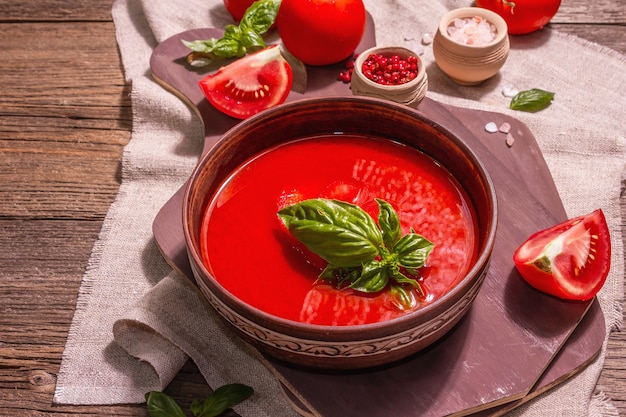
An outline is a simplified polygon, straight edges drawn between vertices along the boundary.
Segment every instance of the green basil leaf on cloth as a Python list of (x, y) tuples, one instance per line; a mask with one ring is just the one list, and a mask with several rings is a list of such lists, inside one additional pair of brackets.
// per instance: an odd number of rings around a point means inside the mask
[(519, 92), (516, 96), (512, 98), (509, 109), (530, 112), (537, 112), (544, 109), (550, 105), (554, 97), (555, 93), (554, 93), (540, 89), (535, 88), (528, 90)]

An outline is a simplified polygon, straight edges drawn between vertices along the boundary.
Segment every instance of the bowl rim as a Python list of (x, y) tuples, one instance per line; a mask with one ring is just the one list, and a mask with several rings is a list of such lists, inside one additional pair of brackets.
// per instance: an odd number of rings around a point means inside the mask
[[(501, 42), (508, 36), (508, 26), (505, 20), (498, 14), (488, 9), (475, 6), (454, 9), (447, 12), (440, 20), (438, 28), (439, 33), (447, 40), (458, 46), (470, 49), (478, 49), (489, 48), (499, 44)], [(496, 26), (497, 31), (496, 36), (491, 42), (479, 45), (470, 45), (457, 42), (452, 39), (448, 34), (447, 29), (455, 18), (475, 17), (473, 16), (480, 15)]]
[[(228, 300), (225, 304), (232, 305), (251, 314), (246, 318), (265, 327), (268, 322), (271, 326), (309, 335), (322, 334), (325, 341), (334, 338), (348, 337), (352, 340), (368, 340), (367, 332), (376, 332), (378, 338), (414, 327), (415, 316), (431, 315), (435, 317), (439, 309), (445, 311), (448, 300), (459, 297), (467, 287), (471, 288), (475, 283), (473, 277), (480, 279), (480, 269), (488, 268), (492, 250), (494, 246), (498, 221), (498, 207), (496, 190), (492, 179), (483, 162), (461, 137), (416, 110), (401, 104), (378, 98), (359, 96), (335, 96), (306, 98), (285, 103), (263, 111), (239, 123), (227, 131), (213, 147), (203, 154), (185, 185), (182, 214), (183, 229), (187, 254), (197, 266), (211, 281), (211, 285), (217, 287)], [(244, 302), (222, 286), (210, 272), (204, 263), (198, 249), (192, 245), (189, 217), (190, 197), (198, 178), (214, 154), (220, 151), (226, 142), (224, 138), (238, 131), (249, 129), (257, 125), (264, 125), (264, 119), (279, 116), (284, 112), (291, 112), (321, 103), (328, 104), (329, 109), (336, 108), (332, 104), (338, 102), (348, 102), (358, 105), (379, 107), (385, 111), (400, 112), (419, 119), (453, 140), (474, 165), (487, 190), (488, 204), (493, 210), (486, 223), (488, 228), (483, 250), (479, 252), (475, 261), (465, 275), (453, 288), (431, 303), (406, 314), (381, 322), (342, 326), (309, 324), (276, 316)]]

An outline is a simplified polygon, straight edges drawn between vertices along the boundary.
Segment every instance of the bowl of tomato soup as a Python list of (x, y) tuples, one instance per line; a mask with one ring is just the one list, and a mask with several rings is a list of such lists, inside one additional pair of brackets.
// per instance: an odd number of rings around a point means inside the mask
[[(371, 367), (397, 361), (419, 351), (441, 338), (465, 315), (480, 288), (489, 266), (497, 222), (497, 204), (493, 184), (484, 166), (463, 140), (412, 108), (384, 100), (362, 97), (311, 98), (279, 106), (239, 123), (202, 157), (187, 185), (183, 205), (183, 224), (188, 254), (196, 282), (209, 303), (246, 340), (262, 352), (284, 361), (315, 368), (350, 369)], [(409, 277), (419, 284), (369, 279), (368, 284), (383, 282), (374, 292), (364, 292), (344, 280), (324, 279), (329, 261), (292, 236), (278, 214), (281, 209), (306, 201), (322, 201), (352, 207), (370, 218), (384, 230), (379, 201), (383, 201), (396, 212), (395, 230), (402, 235), (416, 233), (433, 246), (420, 269), (388, 266), (376, 278)], [(364, 250), (323, 237), (322, 244), (331, 252), (351, 251), (355, 256)], [(394, 246), (400, 255), (375, 256), (373, 262), (379, 266), (402, 257), (399, 243)], [(335, 215), (349, 227), (360, 227), (360, 221)], [(365, 277), (369, 266), (354, 267)]]

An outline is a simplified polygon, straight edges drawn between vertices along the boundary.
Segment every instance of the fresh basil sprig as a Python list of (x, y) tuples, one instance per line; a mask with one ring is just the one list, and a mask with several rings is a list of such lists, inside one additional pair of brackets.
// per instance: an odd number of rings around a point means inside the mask
[[(253, 389), (247, 385), (234, 383), (225, 385), (217, 389), (207, 396), (205, 400), (201, 403), (195, 399), (192, 403), (190, 409), (193, 417), (215, 417), (221, 415), (224, 411), (245, 400), (253, 394)], [(151, 417), (186, 417), (185, 413), (175, 400), (163, 392), (156, 391), (152, 391), (145, 394), (148, 412)]]
[(247, 9), (239, 25), (230, 24), (226, 26), (222, 38), (211, 38), (206, 40), (182, 41), (182, 43), (193, 51), (187, 57), (187, 61), (193, 66), (205, 66), (210, 64), (213, 60), (221, 58), (238, 58), (252, 52), (266, 47), (263, 36), (270, 28), (274, 24), (280, 4), (280, 0), (258, 0)]
[(389, 203), (380, 199), (376, 199), (379, 209), (378, 223), (366, 212), (358, 206), (338, 200), (322, 199), (308, 199), (282, 209), (277, 214), (293, 236), (308, 247), (313, 252), (329, 263), (319, 276), (322, 280), (336, 282), (340, 286), (347, 284), (354, 290), (367, 293), (381, 292), (391, 281), (391, 291), (402, 308), (414, 307), (415, 302), (406, 289), (405, 285), (416, 288), (422, 297), (425, 293), (415, 277), (419, 275), (419, 269), (425, 265), (427, 258), (434, 248), (434, 244), (414, 231), (402, 236), (398, 215)]
[(544, 109), (550, 105), (555, 94), (541, 89), (534, 88), (529, 90), (519, 92), (515, 97), (513, 97), (510, 103), (510, 109), (531, 112), (536, 112)]

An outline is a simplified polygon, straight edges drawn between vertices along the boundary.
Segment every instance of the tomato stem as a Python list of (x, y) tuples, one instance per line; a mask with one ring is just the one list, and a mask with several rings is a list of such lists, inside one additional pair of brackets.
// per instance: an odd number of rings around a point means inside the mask
[(516, 5), (515, 2), (513, 2), (506, 0), (502, 0), (500, 1), (504, 4), (502, 5), (509, 6), (511, 9), (511, 14), (514, 14), (514, 9)]

